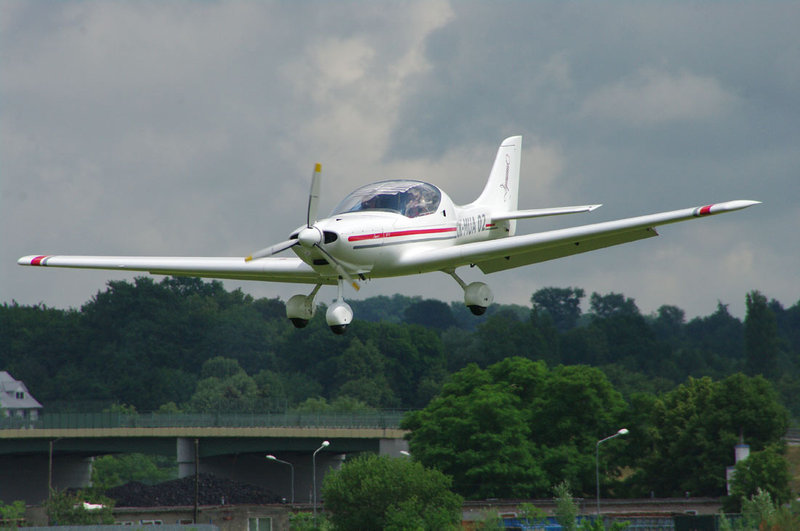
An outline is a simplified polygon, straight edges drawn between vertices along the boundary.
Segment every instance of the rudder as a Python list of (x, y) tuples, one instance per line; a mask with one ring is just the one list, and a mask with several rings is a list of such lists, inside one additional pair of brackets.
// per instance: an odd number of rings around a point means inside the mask
[(518, 195), (521, 155), (522, 136), (514, 136), (506, 139), (502, 142), (499, 148), (487, 182), (484, 189), (474, 204), (490, 207), (495, 212), (500, 212), (518, 210)]

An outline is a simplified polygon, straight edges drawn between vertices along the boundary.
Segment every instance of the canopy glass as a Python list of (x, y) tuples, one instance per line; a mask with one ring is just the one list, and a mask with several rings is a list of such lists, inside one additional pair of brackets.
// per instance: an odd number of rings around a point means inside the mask
[(352, 212), (369, 211), (384, 211), (398, 213), (410, 218), (431, 214), (437, 210), (441, 201), (441, 193), (438, 188), (425, 182), (409, 180), (393, 180), (374, 183), (361, 187), (350, 194), (335, 208), (331, 215), (335, 215)]

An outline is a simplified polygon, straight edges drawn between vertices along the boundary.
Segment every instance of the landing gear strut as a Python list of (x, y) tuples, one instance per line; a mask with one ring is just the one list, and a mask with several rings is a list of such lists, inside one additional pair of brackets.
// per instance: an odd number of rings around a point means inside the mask
[(484, 314), (489, 305), (493, 302), (493, 295), (488, 285), (482, 282), (473, 282), (468, 285), (457, 275), (454, 270), (446, 270), (445, 272), (452, 276), (464, 291), (464, 298), (465, 304), (475, 316)]
[(343, 298), (343, 279), (340, 277), (338, 281), (338, 299), (326, 310), (326, 321), (332, 331), (338, 335), (344, 334), (348, 325), (352, 322), (353, 316), (353, 311), (349, 304), (346, 303)]
[(296, 328), (305, 328), (315, 313), (315, 308), (314, 299), (322, 284), (317, 284), (311, 293), (308, 296), (300, 294), (292, 296), (286, 303), (286, 313), (288, 318)]

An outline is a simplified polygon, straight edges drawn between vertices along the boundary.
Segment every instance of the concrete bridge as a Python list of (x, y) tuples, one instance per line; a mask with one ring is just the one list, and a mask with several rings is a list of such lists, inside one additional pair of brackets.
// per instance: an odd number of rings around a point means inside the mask
[[(405, 432), (399, 428), (401, 412), (381, 412), (377, 413), (317, 414), (145, 415), (101, 414), (47, 414), (36, 422), (0, 419), (0, 499), (7, 501), (22, 499), (29, 503), (38, 503), (47, 497), (49, 488), (88, 487), (91, 477), (91, 463), (94, 456), (118, 453), (136, 453), (166, 455), (176, 460), (180, 477), (194, 475), (196, 471), (267, 487), (278, 495), (299, 503), (310, 501), (312, 489), (312, 455), (326, 439), (331, 443), (316, 455), (318, 490), (326, 471), (339, 466), (348, 455), (364, 452), (395, 455), (406, 449)], [(293, 466), (266, 459), (268, 453)], [(294, 494), (291, 488), (294, 473)]]

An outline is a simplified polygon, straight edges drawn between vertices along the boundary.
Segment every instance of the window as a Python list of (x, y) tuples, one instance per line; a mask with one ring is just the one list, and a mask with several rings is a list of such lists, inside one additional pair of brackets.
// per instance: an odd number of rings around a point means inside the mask
[(395, 180), (369, 184), (358, 189), (345, 198), (334, 210), (332, 215), (363, 211), (382, 211), (398, 213), (410, 218), (435, 213), (441, 203), (441, 193), (435, 186), (419, 181), (403, 181)]
[(254, 518), (252, 516), (249, 520), (248, 531), (272, 531), (272, 521), (271, 517)]
[(15, 395), (16, 399), (23, 400), (25, 397), (25, 393), (21, 391), (16, 391)]

